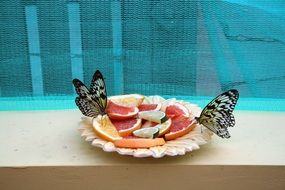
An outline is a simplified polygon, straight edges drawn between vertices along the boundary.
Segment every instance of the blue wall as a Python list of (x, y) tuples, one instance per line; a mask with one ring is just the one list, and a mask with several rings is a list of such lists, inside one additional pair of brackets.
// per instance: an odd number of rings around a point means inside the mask
[(72, 96), (74, 92), (71, 81), (75, 76), (89, 83), (93, 73), (96, 69), (100, 69), (105, 76), (109, 95), (124, 93), (135, 93), (180, 96), (214, 96), (222, 91), (232, 88), (239, 89), (242, 97), (266, 98), (285, 98), (285, 34), (285, 3), (281, 1), (170, 1), (41, 1), (28, 1), (13, 0), (0, 2), (0, 49), (0, 97), (43, 96)]

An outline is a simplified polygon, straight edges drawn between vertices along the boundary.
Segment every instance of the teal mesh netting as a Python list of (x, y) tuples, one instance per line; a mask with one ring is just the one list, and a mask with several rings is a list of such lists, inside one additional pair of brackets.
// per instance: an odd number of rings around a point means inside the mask
[(0, 45), (1, 49), (0, 58), (0, 94), (1, 98), (14, 97), (72, 96), (74, 92), (71, 82), (72, 78), (78, 78), (89, 84), (94, 71), (98, 68), (104, 74), (109, 95), (128, 93), (133, 93), (181, 96), (213, 96), (225, 90), (232, 88), (238, 89), (242, 97), (257, 98), (285, 98), (285, 1), (230, 0), (226, 1), (102, 1), (89, 0), (75, 1), (62, 0), (58, 1), (44, 0), (39, 1), (27, 0), (6, 0), (0, 2)]

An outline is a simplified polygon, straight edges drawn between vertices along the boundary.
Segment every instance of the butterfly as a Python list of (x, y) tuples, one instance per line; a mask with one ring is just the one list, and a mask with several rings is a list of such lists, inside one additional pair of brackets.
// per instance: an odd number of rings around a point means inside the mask
[(90, 117), (96, 117), (99, 115), (104, 115), (107, 103), (107, 95), (105, 83), (102, 75), (100, 71), (98, 69), (94, 74), (91, 83), (90, 88), (88, 88), (78, 79), (73, 79), (73, 84), (78, 95), (78, 97), (76, 97), (75, 102), (78, 107), (82, 113), (84, 115)]
[(218, 135), (219, 137), (226, 138), (230, 138), (230, 135), (228, 131), (228, 127), (233, 127), (235, 124), (235, 119), (232, 113), (239, 97), (239, 93), (236, 89), (232, 89), (225, 92), (221, 94), (212, 100), (202, 111), (199, 118), (197, 116), (196, 121), (206, 127), (211, 131)]

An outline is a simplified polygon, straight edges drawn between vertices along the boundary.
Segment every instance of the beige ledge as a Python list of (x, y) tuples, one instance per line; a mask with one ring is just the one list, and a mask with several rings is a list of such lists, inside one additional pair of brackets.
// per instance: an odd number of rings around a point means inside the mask
[(78, 110), (65, 110), (61, 111), (50, 111), (0, 112), (0, 189), (79, 189), (192, 189), (260, 189), (285, 189), (285, 112), (257, 112), (235, 111), (237, 123), (235, 127), (230, 129), (232, 137), (228, 139), (213, 138), (210, 143), (202, 146), (200, 150), (193, 151), (183, 156), (156, 158), (136, 158), (129, 156), (123, 156), (116, 153), (107, 153), (98, 148), (92, 146), (81, 138), (78, 129), (78, 125), (81, 115)]

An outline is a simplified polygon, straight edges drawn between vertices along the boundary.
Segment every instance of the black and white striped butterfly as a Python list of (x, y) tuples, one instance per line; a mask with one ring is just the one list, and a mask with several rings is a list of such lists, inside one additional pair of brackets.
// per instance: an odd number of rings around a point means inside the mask
[(234, 117), (232, 113), (239, 97), (239, 93), (236, 89), (232, 89), (221, 94), (212, 100), (202, 111), (200, 115), (200, 117), (196, 118), (197, 122), (208, 128), (210, 130), (216, 134), (220, 137), (225, 138), (230, 138), (230, 135), (228, 131), (228, 127), (232, 127), (235, 125), (235, 121)]
[(79, 79), (73, 79), (73, 84), (78, 95), (75, 100), (76, 105), (78, 106), (83, 115), (90, 117), (96, 117), (99, 115), (104, 115), (107, 103), (107, 94), (104, 80), (102, 75), (100, 71), (98, 70), (94, 73), (89, 90)]

